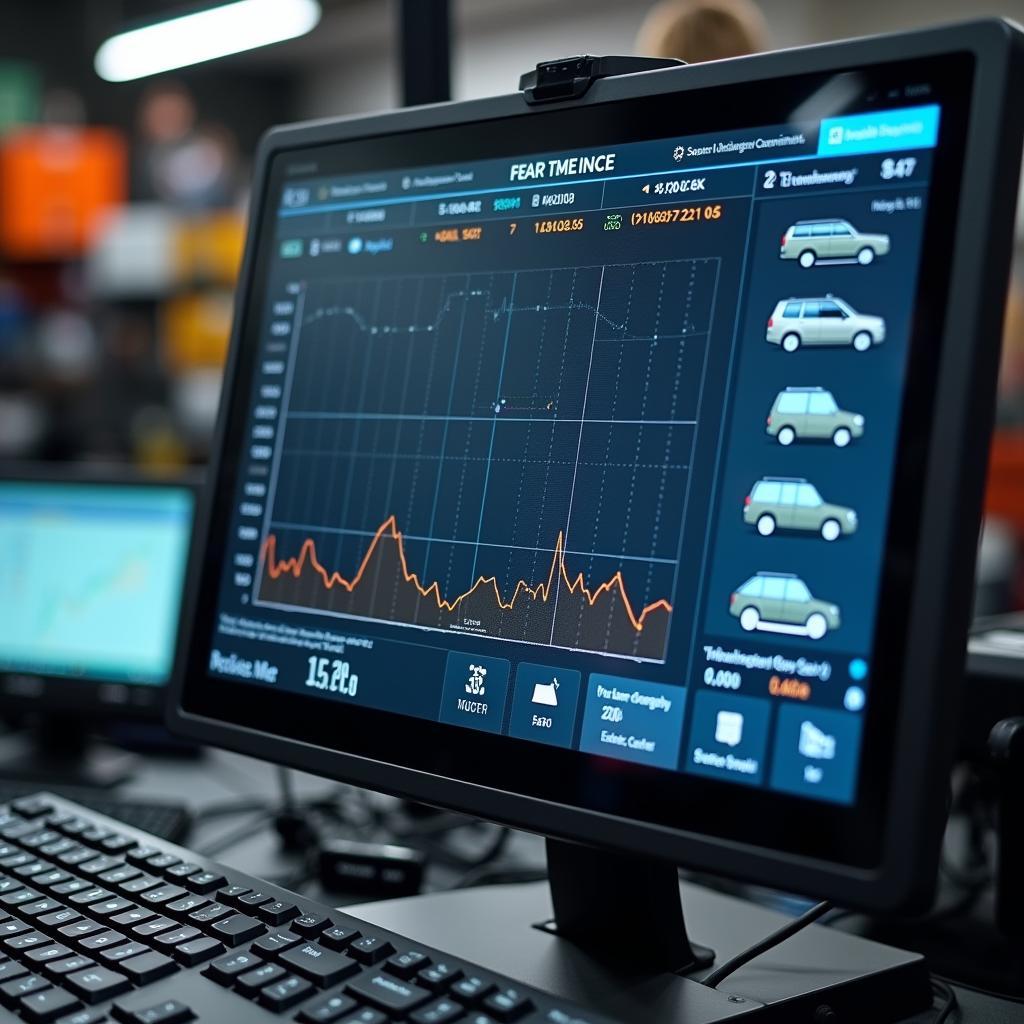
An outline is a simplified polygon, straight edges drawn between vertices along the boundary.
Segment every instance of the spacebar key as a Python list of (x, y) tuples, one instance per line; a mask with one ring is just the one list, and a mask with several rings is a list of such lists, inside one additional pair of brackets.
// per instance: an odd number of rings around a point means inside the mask
[(351, 994), (384, 1010), (395, 1013), (406, 1013), (434, 997), (429, 991), (391, 976), (377, 973), (363, 975), (348, 984), (346, 988)]

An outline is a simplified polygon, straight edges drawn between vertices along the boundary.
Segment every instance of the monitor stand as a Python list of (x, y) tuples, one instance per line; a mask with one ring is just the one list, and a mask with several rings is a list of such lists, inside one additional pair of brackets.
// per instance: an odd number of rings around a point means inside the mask
[(132, 754), (94, 740), (88, 731), (88, 723), (69, 715), (46, 715), (26, 729), (0, 737), (0, 781), (39, 783), (40, 788), (65, 786), (110, 787), (125, 781), (133, 774), (139, 759)]
[[(719, 965), (790, 920), (778, 912), (689, 883), (680, 884), (675, 867), (649, 859), (619, 855), (548, 840), (550, 883), (487, 886), (342, 908), (343, 912), (441, 949), (618, 1020), (710, 1024), (735, 1018), (790, 1024), (799, 1020), (896, 1022), (928, 1008), (933, 1000), (925, 958), (820, 925), (812, 925), (734, 973), (714, 990), (701, 985), (711, 948)], [(692, 934), (707, 946), (693, 945), (682, 926), (684, 905)]]

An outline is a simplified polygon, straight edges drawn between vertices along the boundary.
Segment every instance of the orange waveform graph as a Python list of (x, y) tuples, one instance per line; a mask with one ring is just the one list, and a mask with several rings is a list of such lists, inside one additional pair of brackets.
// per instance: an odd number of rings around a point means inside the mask
[(355, 574), (349, 580), (338, 572), (327, 569), (319, 560), (313, 538), (305, 538), (297, 556), (277, 558), (277, 540), (274, 534), (268, 535), (261, 549), (261, 563), (268, 577), (273, 581), (288, 574), (299, 580), (307, 566), (316, 573), (326, 591), (338, 587), (351, 594), (356, 591), (367, 572), (382, 541), (391, 539), (396, 545), (401, 572), (405, 582), (415, 587), (421, 597), (435, 601), (439, 610), (454, 612), (459, 605), (482, 588), (492, 588), (497, 606), (505, 611), (512, 610), (522, 595), (547, 603), (556, 591), (559, 578), (569, 593), (581, 595), (591, 607), (604, 594), (618, 595), (632, 628), (641, 634), (648, 616), (655, 612), (671, 613), (672, 605), (664, 597), (645, 606), (637, 613), (628, 595), (621, 571), (617, 571), (611, 578), (592, 588), (587, 586), (582, 571), (572, 578), (565, 563), (563, 532), (558, 533), (549, 570), (546, 580), (532, 585), (521, 578), (515, 585), (509, 598), (504, 599), (495, 576), (480, 576), (467, 591), (453, 598), (444, 598), (437, 580), (425, 586), (416, 573), (409, 569), (404, 549), (403, 536), (393, 515), (382, 523), (375, 533)]

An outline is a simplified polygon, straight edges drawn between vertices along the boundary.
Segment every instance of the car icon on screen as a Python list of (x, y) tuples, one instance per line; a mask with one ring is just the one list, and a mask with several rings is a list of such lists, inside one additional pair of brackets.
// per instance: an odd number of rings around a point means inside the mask
[(856, 531), (858, 523), (856, 512), (850, 508), (825, 502), (815, 486), (804, 478), (764, 477), (756, 482), (744, 500), (743, 517), (745, 523), (754, 527), (761, 536), (771, 536), (779, 529), (819, 534), (824, 540), (831, 542)]
[(780, 241), (780, 259), (796, 259), (801, 267), (808, 268), (823, 260), (855, 261), (861, 265), (870, 265), (876, 257), (888, 254), (890, 250), (890, 237), (884, 234), (860, 232), (844, 219), (798, 220), (786, 230)]
[(782, 299), (778, 302), (767, 322), (765, 338), (768, 343), (778, 345), (786, 352), (795, 352), (802, 347), (819, 347), (852, 346), (857, 352), (865, 352), (885, 340), (886, 323), (881, 317), (859, 313), (842, 299), (829, 294), (823, 297)]
[(799, 440), (830, 441), (840, 449), (863, 435), (865, 422), (863, 415), (846, 411), (839, 407), (831, 391), (818, 387), (788, 387), (777, 394), (766, 421), (766, 433), (783, 446), (788, 446)]
[(841, 623), (840, 609), (832, 603), (815, 598), (803, 580), (793, 573), (761, 572), (751, 577), (730, 595), (729, 611), (744, 631), (763, 631), (805, 636), (815, 640), (821, 639), (830, 631), (838, 629)]

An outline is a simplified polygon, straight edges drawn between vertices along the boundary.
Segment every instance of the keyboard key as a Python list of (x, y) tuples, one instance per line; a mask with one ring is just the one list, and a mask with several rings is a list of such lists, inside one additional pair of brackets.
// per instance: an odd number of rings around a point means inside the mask
[(102, 855), (90, 860), (82, 863), (78, 869), (81, 873), (92, 876), (96, 876), (119, 867), (124, 863), (121, 857), (107, 855)]
[(332, 926), (321, 933), (319, 940), (322, 944), (332, 949), (339, 950), (346, 948), (353, 942), (361, 937), (361, 932), (356, 929), (344, 926)]
[(248, 997), (254, 997), (264, 987), (285, 977), (287, 972), (278, 964), (264, 963), (258, 967), (239, 976), (235, 981), (235, 989), (241, 994)]
[(40, 848), (40, 852), (49, 857), (54, 857), (61, 853), (71, 849), (78, 844), (72, 839), (67, 837), (60, 837)]
[(295, 935), (289, 931), (276, 931), (266, 935), (252, 943), (251, 950), (258, 955), (268, 959), (274, 959), (282, 953), (294, 947), (304, 940), (300, 937)]
[(5, 876), (0, 876), (0, 896), (23, 888), (23, 884), (17, 879)]
[(252, 909), (262, 905), (273, 901), (273, 897), (261, 892), (253, 891), (237, 898), (237, 905), (243, 909)]
[(257, 917), (271, 925), (280, 925), (299, 915), (299, 909), (294, 905), (279, 901), (273, 901), (260, 906), (257, 910)]
[(127, 896), (133, 896), (140, 894), (161, 884), (161, 880), (153, 876), (146, 874), (140, 874), (139, 876), (128, 881), (119, 884), (118, 888), (121, 893)]
[[(93, 884), (85, 880), (76, 878), (69, 878), (69, 880), (60, 884), (51, 887), (51, 890), (55, 896), (65, 897), (75, 893), (94, 888)], [(0, 903), (4, 899), (0, 897)]]
[(153, 941), (156, 946), (163, 949), (169, 949), (197, 938), (202, 935), (196, 927), (187, 926), (163, 932), (156, 936)]
[(217, 896), (218, 901), (227, 904), (237, 906), (239, 898), (251, 892), (247, 887), (236, 885), (229, 885), (218, 891)]
[(145, 865), (149, 858), (160, 855), (161, 851), (154, 847), (146, 845), (138, 845), (132, 849), (128, 850), (125, 856), (128, 862), (140, 867)]
[(113, 898), (114, 894), (108, 890), (98, 887), (92, 887), (69, 895), (68, 902), (76, 906), (84, 906)]
[(147, 908), (137, 907), (132, 908), (116, 915), (110, 919), (111, 924), (128, 929), (156, 917), (156, 912)]
[(54, 809), (51, 802), (42, 797), (36, 796), (26, 796), (14, 800), (11, 804), (11, 809), (23, 818), (33, 819), (50, 814)]
[(36, 923), (39, 928), (44, 929), (51, 932), (56, 931), (61, 927), (73, 922), (81, 920), (81, 916), (78, 911), (63, 907), (52, 913), (41, 916)]
[(446, 1024), (459, 1018), (465, 1012), (463, 1006), (446, 998), (442, 998), (422, 1007), (410, 1015), (409, 1020), (414, 1024)]
[(27, 853), (20, 852), (8, 856), (0, 857), (0, 866), (7, 870), (11, 870), (20, 866), (33, 862), (36, 858)]
[(16, 1006), (22, 997), (31, 993), (50, 988), (50, 983), (38, 975), (29, 974), (18, 979), (6, 982), (0, 986), (0, 1000), (5, 1006), (12, 1008)]
[(167, 917), (159, 916), (145, 922), (131, 929), (132, 934), (143, 939), (149, 939), (169, 929), (177, 927), (177, 922)]
[(61, 903), (54, 899), (49, 897), (44, 897), (42, 899), (29, 903), (23, 905), (18, 912), (20, 916), (28, 918), (36, 918), (60, 910), (65, 909)]
[(8, 938), (3, 940), (3, 945), (9, 954), (19, 954), (37, 946), (50, 944), (52, 940), (48, 937), (37, 932), (31, 931), (20, 935)]
[(387, 940), (379, 937), (369, 936), (363, 936), (352, 943), (348, 950), (351, 956), (366, 964), (374, 964), (388, 957), (395, 952), (393, 945)]
[(231, 917), (226, 917), (218, 921), (212, 926), (211, 933), (223, 941), (229, 946), (236, 946), (263, 935), (267, 929), (262, 923), (245, 915), (237, 914)]
[(431, 992), (416, 985), (379, 972), (368, 972), (347, 984), (346, 990), (360, 1000), (387, 1012), (397, 1015), (404, 1015), (431, 999)]
[(0, 897), (0, 903), (8, 907), (15, 907), (35, 900), (41, 898), (41, 894), (32, 889), (22, 888), (15, 891), (6, 893)]
[(216, 921), (226, 916), (232, 915), (234, 912), (231, 908), (215, 903), (188, 914), (188, 919), (198, 924), (204, 928)]
[(124, 853), (135, 845), (134, 840), (124, 835), (114, 834), (103, 841), (101, 844), (102, 849), (111, 853)]
[(60, 982), (65, 975), (79, 971), (94, 965), (94, 960), (84, 955), (79, 954), (62, 960), (48, 963), (43, 967), (43, 973), (52, 979)]
[(471, 1004), (482, 1000), (498, 987), (494, 982), (477, 976), (468, 976), (455, 983), (452, 987), (452, 994), (460, 1001), (466, 1004)]
[(111, 930), (105, 930), (82, 939), (78, 944), (81, 949), (92, 953), (104, 949), (126, 943), (128, 939), (125, 935)]
[(197, 894), (188, 893), (183, 897), (172, 902), (166, 904), (164, 908), (167, 912), (172, 913), (178, 916), (186, 916), (192, 912), (208, 904), (209, 900)]
[(389, 1018), (378, 1010), (366, 1007), (349, 1016), (342, 1019), (338, 1024), (389, 1024)]
[(289, 925), (291, 930), (305, 937), (315, 938), (332, 925), (330, 918), (320, 914), (306, 914), (295, 918)]
[(165, 884), (148, 890), (140, 894), (139, 899), (144, 905), (157, 906), (178, 900), (186, 894), (186, 890), (176, 885)]
[(238, 952), (222, 958), (211, 963), (208, 967), (204, 969), (203, 974), (222, 985), (232, 985), (236, 976), (257, 966), (263, 962), (260, 958), (249, 952)]
[(307, 1004), (297, 1016), (297, 1020), (305, 1024), (331, 1024), (355, 1008), (357, 1004), (353, 998), (344, 994), (338, 993), (324, 996)]
[(56, 961), (67, 957), (71, 955), (73, 951), (65, 945), (55, 943), (50, 945), (36, 948), (29, 951), (26, 956), (26, 960), (31, 963), (37, 965), (52, 961)]
[(462, 971), (453, 965), (443, 962), (439, 962), (421, 971), (417, 976), (418, 983), (435, 992), (445, 991), (456, 981), (462, 977)]
[(146, 861), (147, 869), (163, 872), (172, 867), (181, 863), (181, 859), (171, 854), (164, 853), (150, 858)]
[(115, 835), (111, 830), (101, 826), (94, 825), (80, 834), (79, 838), (82, 843), (93, 846), (98, 846), (107, 839)]
[(300, 945), (279, 955), (278, 960), (296, 974), (313, 982), (319, 987), (325, 987), (335, 984), (360, 971), (359, 965), (349, 957), (341, 953), (328, 950), (310, 942)]
[(28, 974), (28, 969), (21, 964), (13, 960), (9, 960), (0, 964), (0, 984), (10, 981)]
[(95, 1004), (114, 997), (129, 989), (130, 985), (128, 980), (124, 975), (100, 966), (95, 966), (66, 976), (63, 983), (86, 1003)]
[(135, 985), (144, 985), (170, 974), (177, 970), (177, 966), (171, 958), (162, 953), (152, 951), (119, 962), (118, 969), (126, 974)]
[(114, 964), (152, 951), (149, 947), (139, 942), (133, 940), (124, 944), (102, 950), (99, 955), (100, 959), (107, 964)]
[(76, 866), (95, 857), (95, 853), (92, 849), (79, 845), (70, 850), (59, 855), (56, 859), (65, 866), (72, 867)]
[(483, 1003), (483, 1009), (498, 1020), (504, 1022), (509, 1022), (518, 1020), (533, 1009), (533, 1003), (526, 994), (515, 988), (508, 987), (493, 993), (486, 998)]
[(186, 1005), (176, 1000), (166, 1000), (150, 1007), (139, 1010), (131, 1010), (116, 1002), (112, 1008), (112, 1015), (124, 1024), (183, 1024), (196, 1018), (195, 1013)]
[(202, 869), (198, 864), (187, 863), (179, 863), (171, 866), (164, 871), (165, 877), (177, 879), (183, 879), (189, 876), (201, 873)]
[(202, 937), (179, 945), (171, 952), (175, 958), (186, 966), (191, 967), (219, 955), (224, 952), (224, 944), (210, 937)]
[(226, 880), (223, 875), (206, 871), (191, 875), (184, 880), (183, 884), (192, 891), (201, 894), (206, 894), (223, 885)]
[(110, 918), (129, 910), (134, 909), (135, 905), (129, 900), (123, 897), (112, 897), (114, 898), (93, 904), (89, 908), (89, 913), (97, 917), (104, 918)]
[(0, 940), (13, 936), (19, 935), (31, 930), (29, 924), (14, 919), (0, 923)]
[(44, 830), (28, 836), (21, 840), (21, 845), (27, 848), (36, 850), (51, 843), (59, 841), (63, 838), (58, 832), (51, 830)]
[(108, 1019), (105, 1011), (100, 1009), (84, 1008), (73, 1013), (61, 1020), (59, 1024), (100, 1024)]
[(294, 976), (288, 976), (262, 989), (259, 998), (259, 1003), (272, 1011), (281, 1012), (290, 1008), (313, 992), (313, 986), (307, 981)]
[(35, 860), (25, 864), (14, 868), (13, 874), (19, 878), (30, 879), (49, 870), (53, 869), (53, 865), (47, 862)]
[(411, 978), (419, 971), (427, 967), (431, 962), (429, 956), (421, 951), (414, 950), (396, 954), (389, 958), (383, 968), (390, 973), (407, 980)]
[(143, 874), (140, 869), (126, 864), (122, 864), (103, 873), (98, 876), (98, 880), (108, 885), (118, 886), (122, 883), (139, 877)]
[(54, 869), (34, 877), (33, 881), (33, 885), (38, 888), (45, 889), (50, 889), (71, 879), (71, 876), (65, 871)]
[(20, 1010), (31, 1024), (47, 1024), (82, 1006), (81, 1001), (72, 994), (53, 988), (43, 991), (38, 991), (21, 999)]

